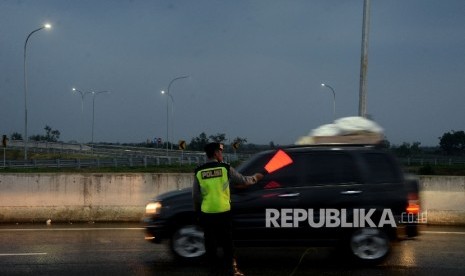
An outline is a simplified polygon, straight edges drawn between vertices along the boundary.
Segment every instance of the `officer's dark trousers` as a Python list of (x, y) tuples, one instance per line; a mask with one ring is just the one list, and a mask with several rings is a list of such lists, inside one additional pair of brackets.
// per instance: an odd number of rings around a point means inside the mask
[[(233, 275), (233, 252), (232, 229), (232, 220), (230, 212), (225, 212), (223, 213), (201, 213), (200, 221), (204, 230), (204, 234), (207, 258), (210, 268), (210, 272), (213, 274), (218, 274), (222, 272), (228, 275)], [(222, 248), (223, 255), (221, 259), (218, 253), (218, 248)]]

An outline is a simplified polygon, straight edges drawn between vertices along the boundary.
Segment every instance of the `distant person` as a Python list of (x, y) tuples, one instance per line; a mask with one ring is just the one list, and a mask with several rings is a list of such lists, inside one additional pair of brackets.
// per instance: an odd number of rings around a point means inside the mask
[[(201, 226), (203, 227), (204, 233), (206, 253), (211, 275), (219, 275), (222, 270), (226, 272), (226, 275), (232, 275), (239, 276), (244, 275), (238, 268), (234, 258), (234, 250), (232, 236), (232, 222), (230, 196), (230, 190), (229, 185), (240, 187), (248, 186), (256, 183), (263, 178), (263, 174), (257, 173), (252, 176), (244, 176), (236, 171), (233, 167), (223, 162), (223, 144), (219, 143), (210, 143), (205, 146), (206, 155), (208, 159), (206, 163), (195, 169), (195, 177), (193, 185), (193, 194), (194, 208), (199, 217)], [(223, 260), (219, 258), (217, 252), (218, 247), (223, 249)]]

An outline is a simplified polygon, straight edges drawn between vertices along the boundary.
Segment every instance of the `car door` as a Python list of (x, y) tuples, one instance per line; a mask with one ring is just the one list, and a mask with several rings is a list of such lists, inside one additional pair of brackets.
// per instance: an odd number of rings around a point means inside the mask
[[(282, 242), (292, 243), (311, 242), (339, 238), (342, 230), (352, 221), (352, 213), (354, 209), (363, 206), (365, 186), (362, 179), (356, 157), (349, 151), (334, 149), (314, 149), (288, 152), (293, 161), (291, 165), (271, 174), (266, 175), (261, 182), (247, 190), (235, 192), (233, 198), (233, 208), (235, 223), (235, 231), (237, 239), (267, 240), (271, 243)], [(271, 157), (267, 156), (258, 162), (261, 166)], [(301, 218), (306, 215), (306, 219)]]
[(378, 208), (389, 209), (396, 216), (400, 216), (401, 213), (405, 211), (407, 192), (404, 185), (402, 172), (394, 157), (387, 153), (382, 151), (368, 151), (359, 153), (363, 166), (366, 171), (368, 185), (366, 189), (367, 201), (367, 205), (378, 206)]
[[(294, 208), (298, 203), (300, 195), (295, 193), (294, 188), (302, 180), (300, 172), (300, 162), (293, 162), (293, 163), (275, 172), (268, 174), (258, 183), (246, 189), (232, 189), (232, 207), (234, 222), (234, 234), (236, 242), (242, 240), (260, 244), (267, 243), (274, 244), (277, 240), (287, 238), (290, 229), (285, 228), (267, 227), (267, 210), (281, 210)], [(274, 152), (270, 152), (259, 157), (249, 163), (242, 171), (245, 175), (260, 171), (263, 171), (264, 166), (272, 157)]]
[(307, 221), (300, 222), (298, 227), (294, 227), (291, 236), (296, 239), (301, 240), (325, 240), (338, 239), (343, 231), (348, 228), (353, 220), (352, 216), (353, 210), (358, 208), (363, 205), (365, 194), (365, 186), (356, 157), (349, 151), (335, 148), (310, 151), (302, 154), (299, 158), (295, 158), (301, 163), (302, 182), (300, 187), (295, 187), (294, 191), (299, 194), (299, 199), (298, 204), (294, 207), (307, 211)]

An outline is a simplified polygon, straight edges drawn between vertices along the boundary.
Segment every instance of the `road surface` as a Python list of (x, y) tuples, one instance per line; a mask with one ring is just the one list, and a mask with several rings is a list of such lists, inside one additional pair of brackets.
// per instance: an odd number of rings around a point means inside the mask
[[(0, 275), (206, 275), (203, 262), (191, 263), (181, 262), (173, 257), (165, 245), (152, 244), (144, 240), (143, 230), (139, 224), (81, 224), (49, 225), (43, 224), (0, 225)], [(243, 272), (248, 275), (387, 275), (465, 275), (465, 228), (424, 226), (420, 236), (413, 240), (407, 240), (395, 245), (389, 258), (381, 265), (369, 268), (356, 267), (346, 262), (334, 249), (326, 248), (239, 248), (237, 252), (239, 264)]]

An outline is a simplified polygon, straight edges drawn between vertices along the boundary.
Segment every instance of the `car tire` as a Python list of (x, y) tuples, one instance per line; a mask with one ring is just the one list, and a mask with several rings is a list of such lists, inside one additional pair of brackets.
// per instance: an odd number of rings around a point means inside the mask
[(415, 224), (411, 224), (413, 225), (407, 225), (406, 228), (406, 234), (408, 238), (412, 238), (418, 236), (418, 226)]
[(356, 230), (351, 233), (349, 240), (349, 244), (348, 248), (351, 255), (358, 263), (366, 265), (375, 265), (381, 263), (388, 255), (390, 251), (390, 239), (382, 229), (374, 228), (362, 228)]
[(204, 256), (206, 252), (204, 242), (204, 232), (199, 226), (195, 225), (182, 225), (175, 230), (173, 234), (171, 239), (171, 243), (170, 247), (175, 256), (180, 258), (184, 260), (193, 260), (198, 259)]

